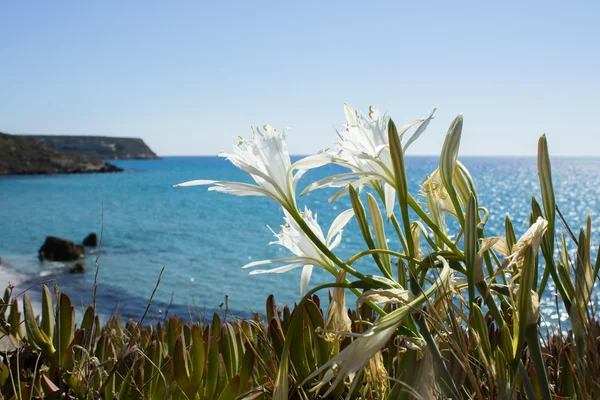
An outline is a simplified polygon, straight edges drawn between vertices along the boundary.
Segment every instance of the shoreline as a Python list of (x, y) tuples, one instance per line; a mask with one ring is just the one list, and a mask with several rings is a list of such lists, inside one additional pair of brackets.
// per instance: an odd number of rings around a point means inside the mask
[[(1, 295), (3, 296), (6, 289), (8, 288), (9, 284), (13, 286), (11, 300), (15, 299), (15, 295), (19, 295), (17, 298), (19, 302), (19, 308), (22, 313), (23, 308), (22, 293), (28, 288), (23, 285), (31, 278), (26, 275), (21, 273), (13, 268), (9, 265), (4, 263), (0, 263), (0, 289), (2, 290)], [(35, 315), (41, 315), (42, 309), (41, 302), (36, 295), (30, 297), (31, 302), (33, 309)]]
[[(41, 315), (42, 308), (41, 291), (41, 285), (45, 284), (52, 291), (53, 281), (57, 283), (62, 292), (63, 286), (60, 281), (64, 279), (82, 279), (85, 274), (70, 274), (62, 268), (50, 269), (37, 273), (33, 272), (29, 273), (19, 271), (12, 262), (3, 258), (0, 267), (0, 281), (2, 292), (0, 296), (2, 296), (9, 283), (13, 285), (12, 299), (18, 295), (19, 309), (22, 313), (23, 305), (22, 300), (25, 290), (31, 301), (35, 315)], [(118, 297), (114, 296), (109, 284), (104, 284), (99, 281), (98, 300), (96, 311), (103, 323), (109, 320), (113, 315), (117, 315), (126, 320), (131, 319), (138, 322), (148, 304), (148, 298), (137, 298), (131, 295)], [(204, 304), (194, 304), (193, 300), (184, 304), (165, 303), (164, 301), (154, 299), (145, 320), (157, 322), (163, 320), (166, 315), (181, 317), (192, 322), (212, 319), (213, 312), (223, 316), (224, 309), (216, 305), (208, 307)], [(64, 293), (69, 296), (73, 304), (77, 306), (76, 321), (80, 321), (91, 302), (83, 300), (87, 297), (87, 293), (80, 290), (73, 291), (65, 288)], [(263, 308), (252, 311), (245, 311), (234, 309), (228, 309), (235, 318), (246, 319), (252, 319), (255, 312), (263, 316), (265, 312)], [(136, 300), (132, 308), (124, 299)], [(62, 262), (49, 262), (56, 264), (66, 267)], [(87, 274), (94, 273), (88, 270)]]

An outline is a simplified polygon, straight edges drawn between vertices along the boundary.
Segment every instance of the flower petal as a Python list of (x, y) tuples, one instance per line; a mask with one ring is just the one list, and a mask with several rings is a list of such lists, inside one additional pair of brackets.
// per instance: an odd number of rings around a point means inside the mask
[(255, 270), (250, 272), (249, 275), (253, 275), (269, 273), (284, 273), (299, 267), (302, 267), (306, 264), (302, 263), (292, 263), (294, 264), (290, 264), (283, 266), (267, 270)]
[[(328, 199), (329, 203), (333, 203), (335, 201), (339, 198), (349, 193), (349, 189), (348, 185), (337, 192)], [(376, 179), (372, 176), (368, 176), (357, 180), (353, 182), (352, 183), (355, 188), (358, 188)]]
[(333, 250), (341, 243), (342, 235), (343, 230), (340, 230), (336, 236), (334, 236), (334, 239), (328, 244), (328, 248), (331, 250)]
[(331, 241), (334, 236), (341, 231), (354, 215), (354, 209), (348, 209), (338, 215), (332, 223), (326, 238), (326, 243), (329, 248), (329, 246)]
[(405, 152), (412, 143), (417, 140), (420, 136), (426, 129), (430, 122), (433, 117), (434, 114), (437, 109), (438, 108), (434, 108), (431, 113), (429, 117), (423, 121), (419, 127), (406, 143), (403, 150)]
[(220, 181), (212, 180), (191, 180), (193, 181), (189, 181), (174, 185), (172, 186), (175, 187), (188, 187), (193, 186), (208, 185), (220, 183)]
[(279, 201), (274, 195), (261, 188), (258, 186), (243, 183), (233, 182), (216, 182), (214, 186), (210, 187), (208, 190), (240, 196), (267, 196), (273, 198), (277, 201)]
[(349, 178), (354, 178), (358, 176), (372, 175), (368, 172), (349, 172), (351, 173), (346, 173), (329, 176), (319, 180), (312, 183), (308, 186), (301, 192), (300, 197), (314, 190), (321, 188), (330, 187), (334, 187), (335, 183)]
[(393, 212), (395, 201), (396, 192), (393, 186), (387, 183), (384, 183), (384, 194), (386, 213), (388, 220), (390, 219), (393, 213)]
[(291, 169), (293, 170), (300, 169), (307, 170), (315, 168), (334, 162), (341, 162), (345, 161), (330, 154), (326, 153), (318, 154), (306, 157), (292, 164)]
[(356, 117), (356, 111), (346, 103), (344, 103), (344, 110), (346, 117), (346, 118), (348, 125), (357, 125), (358, 123)]
[(292, 188), (294, 192), (299, 180), (304, 174), (307, 171), (305, 170), (299, 170), (293, 175), (292, 182)]
[(313, 266), (311, 265), (305, 265), (303, 268), (301, 276), (300, 286), (301, 294), (302, 298), (306, 293), (306, 291), (312, 272)]
[(298, 257), (288, 257), (290, 258), (270, 259), (263, 260), (251, 262), (241, 267), (241, 269), (245, 269), (254, 267), (256, 266), (269, 264), (274, 263), (282, 263), (293, 262), (304, 261), (308, 260), (306, 258)]

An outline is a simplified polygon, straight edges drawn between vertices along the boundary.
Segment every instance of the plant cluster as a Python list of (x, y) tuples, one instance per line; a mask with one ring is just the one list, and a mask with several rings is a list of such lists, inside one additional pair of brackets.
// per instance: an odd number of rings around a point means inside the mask
[[(326, 333), (338, 340), (352, 336), (351, 343), (305, 378), (294, 383), (326, 396), (344, 386), (350, 398), (373, 367), (390, 382), (402, 382), (402, 391), (427, 398), (442, 397), (512, 398), (519, 397), (550, 399), (554, 396), (600, 397), (597, 386), (596, 358), (587, 355), (598, 351), (592, 315), (590, 300), (600, 264), (600, 258), (591, 264), (591, 218), (574, 240), (576, 258), (570, 259), (565, 234), (557, 235), (557, 213), (548, 150), (545, 135), (538, 142), (538, 169), (541, 191), (541, 205), (533, 196), (529, 228), (518, 240), (509, 217), (505, 220), (505, 236), (487, 237), (484, 232), (490, 211), (480, 203), (475, 184), (468, 170), (458, 159), (463, 123), (462, 113), (453, 120), (446, 135), (437, 169), (423, 180), (420, 203), (410, 194), (404, 158), (409, 146), (423, 134), (434, 116), (435, 108), (427, 118), (413, 121), (398, 128), (391, 118), (370, 107), (366, 117), (345, 104), (346, 123), (334, 150), (310, 156), (292, 164), (286, 147), (285, 134), (269, 126), (254, 131), (251, 140), (240, 139), (232, 154), (219, 154), (250, 175), (256, 184), (203, 180), (187, 182), (176, 186), (211, 185), (210, 190), (242, 196), (268, 196), (282, 207), (286, 224), (277, 236), (277, 243), (289, 249), (294, 257), (249, 263), (245, 268), (276, 263), (284, 265), (250, 273), (280, 273), (301, 267), (301, 304), (316, 291), (327, 287), (336, 288), (327, 313)], [(348, 168), (348, 172), (321, 179), (307, 186), (300, 195), (325, 187), (338, 187), (330, 202), (349, 194), (353, 208), (341, 213), (334, 221), (326, 237), (309, 208), (298, 209), (295, 189), (304, 171), (332, 162)], [(549, 278), (554, 282), (559, 300), (570, 317), (573, 338), (562, 364), (541, 351), (540, 299), (546, 292)], [(429, 363), (419, 380), (410, 380), (400, 372), (377, 363), (390, 340), (401, 341)], [(344, 226), (354, 216), (364, 239), (365, 250), (344, 261), (334, 253)], [(352, 292), (379, 316), (365, 331), (353, 331), (344, 305), (346, 291)], [(284, 345), (275, 388), (275, 399), (287, 398), (290, 388), (289, 339)], [(315, 265), (331, 273), (333, 283), (308, 290), (311, 273)], [(368, 256), (381, 273), (367, 276), (353, 266), (354, 261)], [(401, 248), (389, 249), (387, 235), (391, 229), (397, 236)], [(399, 395), (390, 383), (377, 396)], [(401, 361), (402, 349), (391, 353)], [(299, 317), (290, 326), (300, 329)], [(412, 130), (412, 135), (403, 143), (404, 136)], [(451, 225), (460, 227), (451, 233)]]
[[(191, 181), (176, 186), (212, 185), (208, 189), (241, 196), (267, 196), (282, 207), (284, 223), (274, 242), (290, 251), (290, 257), (248, 263), (251, 274), (281, 273), (301, 267), (300, 299), (296, 307), (278, 310), (272, 297), (267, 300), (266, 319), (222, 321), (216, 313), (211, 324), (193, 323), (174, 318), (152, 326), (112, 319), (102, 328), (93, 307), (88, 308), (79, 327), (75, 327), (74, 308), (66, 295), (43, 288), (42, 317), (35, 318), (27, 295), (23, 299), (23, 317), (9, 289), (0, 305), (0, 329), (20, 345), (17, 351), (5, 354), (0, 375), (0, 389), (5, 397), (25, 398), (69, 395), (77, 398), (300, 399), (325, 398), (369, 399), (498, 398), (521, 399), (600, 398), (600, 327), (590, 300), (600, 267), (600, 256), (592, 263), (590, 217), (577, 236), (565, 225), (565, 233), (557, 229), (561, 219), (555, 201), (546, 136), (539, 138), (538, 156), (541, 202), (532, 197), (529, 228), (519, 236), (507, 216), (504, 236), (489, 237), (485, 235), (489, 212), (479, 201), (475, 181), (458, 158), (463, 122), (461, 114), (451, 124), (441, 152), (439, 167), (423, 180), (418, 202), (409, 191), (404, 159), (406, 150), (427, 128), (435, 113), (398, 128), (390, 118), (371, 108), (366, 117), (345, 105), (346, 123), (335, 148), (292, 163), (286, 147), (285, 134), (267, 126), (255, 130), (250, 140), (240, 139), (232, 154), (220, 154), (251, 176), (255, 184), (206, 180)], [(300, 194), (327, 187), (338, 188), (330, 202), (348, 194), (353, 208), (341, 212), (325, 234), (312, 210), (297, 206), (296, 187), (305, 171), (329, 163), (344, 165), (349, 171), (310, 183)], [(548, 283), (551, 278), (556, 288), (557, 307), (563, 307), (571, 319), (568, 333), (541, 330), (540, 298), (551, 295)], [(355, 217), (364, 240), (364, 250), (343, 261), (336, 253), (345, 225)], [(311, 288), (310, 279), (314, 266), (330, 273), (332, 282)], [(367, 260), (377, 267), (378, 274), (365, 274), (355, 267), (358, 260)], [(316, 292), (330, 289), (328, 308), (323, 312)], [(348, 292), (357, 295), (356, 309), (349, 311), (345, 303)], [(391, 249), (389, 237), (396, 235), (400, 247)], [(275, 264), (270, 270), (254, 268)]]

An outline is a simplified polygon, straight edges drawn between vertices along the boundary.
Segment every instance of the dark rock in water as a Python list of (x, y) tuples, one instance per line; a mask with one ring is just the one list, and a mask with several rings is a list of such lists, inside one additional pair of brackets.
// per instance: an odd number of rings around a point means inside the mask
[(59, 261), (71, 261), (84, 257), (84, 247), (67, 240), (52, 236), (48, 236), (46, 240), (38, 252), (40, 260)]
[(95, 233), (91, 233), (83, 240), (82, 244), (85, 246), (94, 247), (98, 246), (98, 239), (96, 234)]
[(86, 271), (86, 268), (85, 263), (77, 263), (74, 265), (69, 267), (68, 270), (71, 273), (82, 273)]

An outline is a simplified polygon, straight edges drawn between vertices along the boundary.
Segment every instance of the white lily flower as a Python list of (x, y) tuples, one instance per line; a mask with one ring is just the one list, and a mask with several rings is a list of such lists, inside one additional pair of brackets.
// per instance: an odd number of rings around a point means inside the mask
[[(342, 187), (340, 191), (330, 198), (330, 202), (347, 193), (348, 182), (358, 187), (365, 185), (378, 186), (383, 182), (383, 190), (385, 194), (386, 211), (390, 217), (395, 196), (393, 168), (388, 139), (388, 130), (389, 116), (380, 114), (378, 110), (370, 108), (368, 117), (366, 117), (357, 112), (347, 104), (344, 104), (347, 122), (345, 130), (339, 133), (338, 150), (336, 156), (341, 160), (333, 161), (348, 168), (351, 172), (332, 176), (313, 183), (304, 190), (301, 195), (316, 189), (326, 187)], [(398, 130), (400, 137), (413, 126), (420, 125), (404, 146), (404, 151), (424, 132), (436, 111), (435, 107), (428, 118), (414, 121), (404, 126)]]
[[(301, 278), (301, 295), (304, 296), (312, 273), (313, 266), (319, 266), (337, 275), (337, 270), (334, 264), (310, 239), (288, 212), (284, 208), (285, 218), (285, 225), (281, 226), (281, 233), (274, 233), (277, 240), (270, 243), (285, 247), (293, 253), (295, 257), (257, 261), (246, 264), (241, 268), (246, 268), (275, 263), (286, 263), (286, 265), (266, 270), (254, 270), (249, 274), (276, 273), (283, 273), (299, 267), (303, 267)], [(301, 216), (313, 233), (331, 250), (335, 249), (341, 241), (343, 229), (353, 216), (355, 212), (351, 209), (343, 212), (333, 221), (326, 237), (317, 221), (317, 215), (312, 213), (306, 206)]]
[(270, 125), (264, 125), (263, 130), (257, 129), (253, 130), (252, 140), (246, 140), (240, 137), (238, 144), (234, 146), (232, 155), (222, 152), (217, 156), (225, 158), (242, 170), (250, 174), (256, 183), (256, 185), (246, 183), (211, 180), (194, 180), (175, 185), (175, 187), (182, 187), (204, 185), (213, 185), (208, 189), (240, 196), (268, 196), (290, 211), (295, 208), (295, 190), (297, 182), (306, 170), (321, 166), (335, 160), (332, 155), (324, 153), (306, 157), (292, 164), (290, 158), (285, 141), (286, 131), (279, 132)]

